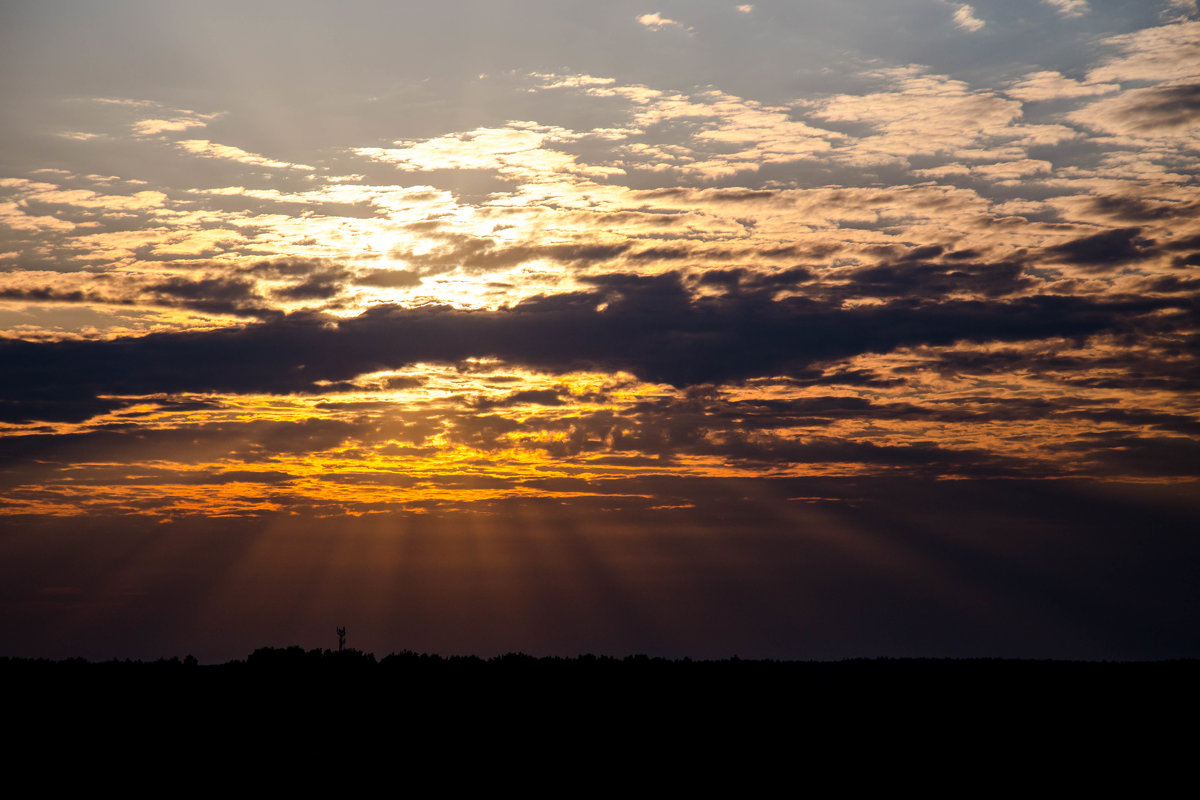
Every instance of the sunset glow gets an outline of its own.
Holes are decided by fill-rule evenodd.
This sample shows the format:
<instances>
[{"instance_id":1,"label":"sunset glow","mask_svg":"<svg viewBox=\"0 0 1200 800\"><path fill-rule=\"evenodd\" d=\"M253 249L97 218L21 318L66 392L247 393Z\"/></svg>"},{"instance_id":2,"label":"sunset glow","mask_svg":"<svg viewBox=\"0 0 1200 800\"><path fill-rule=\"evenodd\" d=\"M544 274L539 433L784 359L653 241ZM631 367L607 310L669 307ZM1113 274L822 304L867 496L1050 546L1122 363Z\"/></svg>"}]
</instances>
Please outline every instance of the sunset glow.
<instances>
[{"instance_id":1,"label":"sunset glow","mask_svg":"<svg viewBox=\"0 0 1200 800\"><path fill-rule=\"evenodd\" d=\"M0 19L5 121L0 129L0 521L7 572L27 574L5 598L3 622L14 652L140 652L195 637L220 654L212 620L249 613L254 629L302 637L331 626L322 611L282 611L327 547L365 549L341 563L349 582L411 581L403 595L350 596L314 577L314 592L397 647L591 649L833 656L870 654L1196 655L1199 599L1185 567L1200 549L1177 532L1199 520L1200 19L1193 1L734 3L355 3L7 3ZM175 602L189 616L177 633L136 635L141 601L107 606L111 574L66 567L58 549L112 548L92 563L117 564L121 529L161 554L214 530L230 557L203 557ZM454 595L463 635L430 607L472 570L456 538L530 536L539 544L490 564L507 576ZM801 608L857 592L913 613L890 623L863 609L827 629L796 624ZM737 594L729 621L681 622L663 587L644 589L653 562L680 598ZM545 627L476 616L516 594L580 614ZM1114 596L1068 576L1082 550L1136 573ZM439 540L440 556L368 557L425 534ZM223 588L254 579L278 595L237 609ZM585 602L569 586L578 571L614 596ZM905 637L906 621L946 613L925 640ZM973 623L953 616L975 592L986 593ZM190 570L182 554L162 562L155 576ZM738 533L782 543L770 558ZM1136 622L1157 613L1162 628L1143 637ZM1113 521L1089 541L1093 513ZM347 520L371 533L340 539ZM1156 518L1140 534L1121 521ZM111 643L86 638L87 618ZM259 531L240 545L226 531Z\"/></svg>"}]
</instances>

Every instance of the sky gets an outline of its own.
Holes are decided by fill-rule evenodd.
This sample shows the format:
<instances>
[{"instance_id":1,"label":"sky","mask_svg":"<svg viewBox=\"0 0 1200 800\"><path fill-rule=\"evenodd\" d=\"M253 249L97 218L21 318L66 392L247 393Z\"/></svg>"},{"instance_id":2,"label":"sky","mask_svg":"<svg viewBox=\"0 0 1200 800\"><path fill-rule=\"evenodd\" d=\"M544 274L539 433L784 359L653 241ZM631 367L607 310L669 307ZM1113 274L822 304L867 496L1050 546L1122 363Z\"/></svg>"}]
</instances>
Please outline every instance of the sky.
<instances>
[{"instance_id":1,"label":"sky","mask_svg":"<svg viewBox=\"0 0 1200 800\"><path fill-rule=\"evenodd\" d=\"M332 646L345 625L350 646L376 651L814 658L893 656L1160 658L1200 656L1200 304L1200 13L1194 0L792 0L788 2L505 0L410 2L8 0L0 10L0 615L0 655L229 659L266 645Z\"/></svg>"}]
</instances>

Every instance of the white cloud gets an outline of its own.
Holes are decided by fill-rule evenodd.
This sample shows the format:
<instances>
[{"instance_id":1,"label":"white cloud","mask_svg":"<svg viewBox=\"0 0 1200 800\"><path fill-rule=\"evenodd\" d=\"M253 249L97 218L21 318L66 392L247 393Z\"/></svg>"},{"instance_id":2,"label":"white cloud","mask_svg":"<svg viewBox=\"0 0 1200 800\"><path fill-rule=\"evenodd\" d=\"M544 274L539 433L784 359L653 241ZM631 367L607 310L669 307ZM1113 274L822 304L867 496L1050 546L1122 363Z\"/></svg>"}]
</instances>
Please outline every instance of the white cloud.
<instances>
[{"instance_id":1,"label":"white cloud","mask_svg":"<svg viewBox=\"0 0 1200 800\"><path fill-rule=\"evenodd\" d=\"M178 117L170 119L148 119L139 121L133 124L134 132L140 135L155 135L167 132L180 132L195 127L206 127L208 120L218 115L210 114L208 115L197 115L190 117Z\"/></svg>"},{"instance_id":2,"label":"white cloud","mask_svg":"<svg viewBox=\"0 0 1200 800\"><path fill-rule=\"evenodd\" d=\"M829 150L831 140L846 138L841 134L812 127L791 117L789 108L766 105L715 90L686 94L655 90L644 86L597 86L586 90L593 96L623 97L634 105L629 127L610 130L610 138L627 140L620 147L621 159L615 163L623 169L677 170L683 173L711 178L725 177L743 171L754 171L764 164L784 163L809 158ZM646 132L665 123L671 124L677 131L671 143L639 140Z\"/></svg>"},{"instance_id":3,"label":"white cloud","mask_svg":"<svg viewBox=\"0 0 1200 800\"><path fill-rule=\"evenodd\" d=\"M861 165L903 162L911 156L940 154L965 158L991 158L1000 156L1009 161L1025 158L1024 148L1035 145L1052 145L1078 136L1074 130L1062 125L1021 123L1022 103L987 90L974 90L967 84L944 75L927 74L921 66L882 69L874 75L887 81L886 90L869 94L839 95L808 105L815 117L832 121L871 124L873 132L856 138L836 150L832 157Z\"/></svg>"},{"instance_id":4,"label":"white cloud","mask_svg":"<svg viewBox=\"0 0 1200 800\"><path fill-rule=\"evenodd\" d=\"M511 121L501 128L479 128L424 140L395 142L396 148L354 148L357 154L379 161L389 162L411 170L473 169L494 170L505 176L532 182L560 180L566 174L600 177L621 172L616 169L580 164L575 157L547 145L576 138L579 134L560 128L521 121Z\"/></svg>"},{"instance_id":5,"label":"white cloud","mask_svg":"<svg viewBox=\"0 0 1200 800\"><path fill-rule=\"evenodd\" d=\"M248 152L233 146L219 144L206 140L182 140L174 143L179 147L194 155L209 158L226 159L253 166L285 169L296 169L312 171L316 168L303 164L296 164L272 159L256 154Z\"/></svg>"},{"instance_id":6,"label":"white cloud","mask_svg":"<svg viewBox=\"0 0 1200 800\"><path fill-rule=\"evenodd\" d=\"M663 30L664 28L673 27L691 32L692 28L688 27L677 21L662 16L657 12L644 14L637 17L637 21L641 24L653 30Z\"/></svg>"},{"instance_id":7,"label":"white cloud","mask_svg":"<svg viewBox=\"0 0 1200 800\"><path fill-rule=\"evenodd\" d=\"M1090 8L1087 0L1043 0L1044 4L1052 6L1061 16L1070 18L1083 16L1089 12Z\"/></svg>"},{"instance_id":8,"label":"white cloud","mask_svg":"<svg viewBox=\"0 0 1200 800\"><path fill-rule=\"evenodd\" d=\"M1100 44L1118 47L1123 54L1090 71L1087 77L1089 82L1115 81L1144 81L1148 82L1193 80L1200 76L1200 21L1185 21L1147 29L1108 38Z\"/></svg>"},{"instance_id":9,"label":"white cloud","mask_svg":"<svg viewBox=\"0 0 1200 800\"><path fill-rule=\"evenodd\" d=\"M1087 83L1071 79L1055 71L1040 71L1025 75L1021 80L1010 84L1010 88L1005 93L1022 101L1033 102L1055 99L1097 95L1110 93L1119 90L1119 85L1112 83Z\"/></svg>"},{"instance_id":10,"label":"white cloud","mask_svg":"<svg viewBox=\"0 0 1200 800\"><path fill-rule=\"evenodd\" d=\"M970 32L975 32L981 29L985 26L985 22L976 16L973 7L967 4L958 4L953 16L954 23L959 27Z\"/></svg>"}]
</instances>

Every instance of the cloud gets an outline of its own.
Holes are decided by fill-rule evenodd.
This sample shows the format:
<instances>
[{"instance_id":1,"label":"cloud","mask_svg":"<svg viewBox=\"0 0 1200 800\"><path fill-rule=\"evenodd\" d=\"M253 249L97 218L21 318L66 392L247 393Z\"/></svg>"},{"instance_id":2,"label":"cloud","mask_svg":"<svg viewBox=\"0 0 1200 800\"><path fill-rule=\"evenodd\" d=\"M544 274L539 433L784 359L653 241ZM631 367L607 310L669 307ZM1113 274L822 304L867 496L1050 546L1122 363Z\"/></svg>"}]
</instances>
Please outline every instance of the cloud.
<instances>
[{"instance_id":1,"label":"cloud","mask_svg":"<svg viewBox=\"0 0 1200 800\"><path fill-rule=\"evenodd\" d=\"M561 128L523 121L510 121L503 127L480 128L425 140L394 142L395 148L355 148L355 153L373 159L416 170L496 170L501 176L528 181L553 181L561 174L575 174L601 178L621 170L583 164L574 156L545 146L558 141L569 141L579 138L578 134Z\"/></svg>"},{"instance_id":2,"label":"cloud","mask_svg":"<svg viewBox=\"0 0 1200 800\"><path fill-rule=\"evenodd\" d=\"M1197 0L1166 0L1166 8L1160 13L1164 18L1171 19L1185 19L1198 13Z\"/></svg>"},{"instance_id":3,"label":"cloud","mask_svg":"<svg viewBox=\"0 0 1200 800\"><path fill-rule=\"evenodd\" d=\"M1071 114L1070 119L1099 131L1143 139L1168 138L1194 143L1197 126L1200 122L1200 82L1159 85L1151 88L1129 90L1111 98L1095 102Z\"/></svg>"},{"instance_id":4,"label":"cloud","mask_svg":"<svg viewBox=\"0 0 1200 800\"><path fill-rule=\"evenodd\" d=\"M870 75L885 84L885 90L863 94L842 94L809 104L815 117L833 122L860 123L872 126L874 130L849 139L832 153L835 158L860 165L902 162L917 155L941 155L980 158L974 151L983 146L1005 146L1012 155L1023 156L1025 147L1055 144L1077 137L1077 132L1060 124L1022 124L1023 104L989 90L974 90L965 82L927 73L920 66L882 69Z\"/></svg>"},{"instance_id":5,"label":"cloud","mask_svg":"<svg viewBox=\"0 0 1200 800\"><path fill-rule=\"evenodd\" d=\"M1101 42L1104 46L1117 48L1121 54L1107 59L1088 73L1087 79L1089 83L1143 81L1147 82L1182 81L1200 77L1200 21L1182 21L1142 30L1107 38Z\"/></svg>"},{"instance_id":6,"label":"cloud","mask_svg":"<svg viewBox=\"0 0 1200 800\"><path fill-rule=\"evenodd\" d=\"M1120 85L1113 83L1087 83L1068 78L1055 71L1039 71L1025 75L1020 81L1011 83L1005 93L1023 101L1032 102L1106 94L1120 90Z\"/></svg>"},{"instance_id":7,"label":"cloud","mask_svg":"<svg viewBox=\"0 0 1200 800\"><path fill-rule=\"evenodd\" d=\"M755 10L755 6L751 4L744 4L736 6L736 10L744 14L750 14Z\"/></svg>"},{"instance_id":8,"label":"cloud","mask_svg":"<svg viewBox=\"0 0 1200 800\"><path fill-rule=\"evenodd\" d=\"M646 380L682 386L787 374L817 362L920 345L947 345L957 341L1017 341L1055 336L1086 336L1127 326L1141 315L1181 306L1170 299L1091 300L1062 296L1032 296L1003 301L950 300L919 305L905 299L891 304L850 307L798 297L774 301L760 293L693 300L676 275L648 278L615 274L590 278L590 291L531 299L512 308L493 312L377 306L353 318L339 319L300 314L246 328L90 342L0 342L0 366L8 377L10 399L36 399L188 392L291 392L315 389L317 381L345 381L365 373L424 361L453 362L472 357L492 357L533 368L561 372L584 368L630 372ZM1080 240L1059 253L1081 259L1104 243Z\"/></svg>"},{"instance_id":9,"label":"cloud","mask_svg":"<svg viewBox=\"0 0 1200 800\"><path fill-rule=\"evenodd\" d=\"M725 93L715 89L688 94L657 90L642 86L592 87L587 94L599 97L623 97L634 105L628 125L611 135L618 144L619 157L613 162L624 171L640 169L717 178L760 169L765 165L809 159L830 149L832 141L844 138L843 134L814 127L794 118L790 108L764 104ZM673 134L668 142L656 141L654 131L668 128Z\"/></svg>"},{"instance_id":10,"label":"cloud","mask_svg":"<svg viewBox=\"0 0 1200 800\"><path fill-rule=\"evenodd\" d=\"M281 161L248 152L233 146L217 144L207 140L180 140L173 143L178 147L194 155L207 158L224 159L252 166L282 169L293 169L309 171L316 170L312 166Z\"/></svg>"},{"instance_id":11,"label":"cloud","mask_svg":"<svg viewBox=\"0 0 1200 800\"><path fill-rule=\"evenodd\" d=\"M153 136L165 133L179 132L196 127L205 127L211 120L221 116L217 113L201 114L190 111L182 111L170 118L154 118L137 121L132 126L136 134L144 136Z\"/></svg>"},{"instance_id":12,"label":"cloud","mask_svg":"<svg viewBox=\"0 0 1200 800\"><path fill-rule=\"evenodd\" d=\"M394 269L390 270L377 269L365 271L355 276L354 282L360 285L387 288L408 288L421 284L421 278L417 273L409 270Z\"/></svg>"},{"instance_id":13,"label":"cloud","mask_svg":"<svg viewBox=\"0 0 1200 800\"><path fill-rule=\"evenodd\" d=\"M662 16L657 12L640 15L637 18L637 22L642 25L655 31L662 30L666 28L677 28L691 32L693 29L674 20Z\"/></svg>"},{"instance_id":14,"label":"cloud","mask_svg":"<svg viewBox=\"0 0 1200 800\"><path fill-rule=\"evenodd\" d=\"M1090 12L1090 8L1089 3L1085 0L1042 0L1045 4L1054 8L1057 13L1066 18L1075 18L1083 16Z\"/></svg>"},{"instance_id":15,"label":"cloud","mask_svg":"<svg viewBox=\"0 0 1200 800\"><path fill-rule=\"evenodd\" d=\"M954 25L962 29L971 32L976 32L982 29L986 23L982 20L975 16L975 9L967 3L955 4L955 10L953 16Z\"/></svg>"},{"instance_id":16,"label":"cloud","mask_svg":"<svg viewBox=\"0 0 1200 800\"><path fill-rule=\"evenodd\" d=\"M456 269L479 272L510 268L533 260L546 260L582 266L613 260L628 251L632 244L625 242L607 244L598 242L546 244L514 244L504 245L489 237L478 237L462 234L441 234L432 238L440 244L421 252L398 250L395 254L409 264L419 268L427 274Z\"/></svg>"},{"instance_id":17,"label":"cloud","mask_svg":"<svg viewBox=\"0 0 1200 800\"><path fill-rule=\"evenodd\" d=\"M140 135L155 135L165 132L177 132L205 125L202 121L187 119L164 120L158 119L150 119L140 121L134 124L134 132Z\"/></svg>"},{"instance_id":18,"label":"cloud","mask_svg":"<svg viewBox=\"0 0 1200 800\"><path fill-rule=\"evenodd\" d=\"M1109 269L1144 257L1147 246L1153 243L1141 236L1142 228L1133 227L1094 234L1048 248L1048 252L1070 262L1098 269Z\"/></svg>"}]
</instances>

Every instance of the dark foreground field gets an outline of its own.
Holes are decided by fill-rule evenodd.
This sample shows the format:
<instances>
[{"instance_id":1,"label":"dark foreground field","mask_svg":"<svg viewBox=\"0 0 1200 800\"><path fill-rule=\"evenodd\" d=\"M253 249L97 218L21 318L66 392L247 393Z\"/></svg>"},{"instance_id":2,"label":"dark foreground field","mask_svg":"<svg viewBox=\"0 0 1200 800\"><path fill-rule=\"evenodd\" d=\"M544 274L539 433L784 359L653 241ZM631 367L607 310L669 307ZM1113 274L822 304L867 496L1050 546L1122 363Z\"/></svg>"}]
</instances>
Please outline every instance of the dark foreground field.
<instances>
[{"instance_id":1,"label":"dark foreground field","mask_svg":"<svg viewBox=\"0 0 1200 800\"><path fill-rule=\"evenodd\" d=\"M505 709L554 714L586 711L603 715L623 710L643 714L659 709L679 715L712 714L754 715L776 711L841 714L891 709L954 714L966 707L1003 713L1060 709L1087 716L1195 706L1200 692L1200 660L1113 662L994 659L858 659L838 661L674 660L637 655L620 658L585 655L569 658L509 654L488 659L403 652L381 658L356 650L335 651L294 648L259 648L245 659L203 666L190 657L141 662L0 658L0 680L55 705L110 703L125 706L241 701L256 707L325 706L354 714L360 702L425 714Z\"/></svg>"},{"instance_id":2,"label":"dark foreground field","mask_svg":"<svg viewBox=\"0 0 1200 800\"><path fill-rule=\"evenodd\" d=\"M97 662L0 658L0 677L8 695L6 729L16 734L10 764L51 754L98 764L163 764L190 779L237 769L294 781L339 781L342 774L423 775L437 781L558 790L556 781L613 788L635 771L653 775L663 786L704 786L713 775L755 794L787 775L823 774L847 785L954 785L968 772L975 786L1022 782L1032 773L1054 774L1057 789L1066 792L1083 772L1093 784L1117 773L1147 789L1191 763L1194 748L1200 661L1092 662L1014 660L882 659L831 662L697 661L631 657L536 658L515 654L489 659L399 653L381 658L359 652L260 648L244 660L201 666L192 659Z\"/></svg>"}]
</instances>

